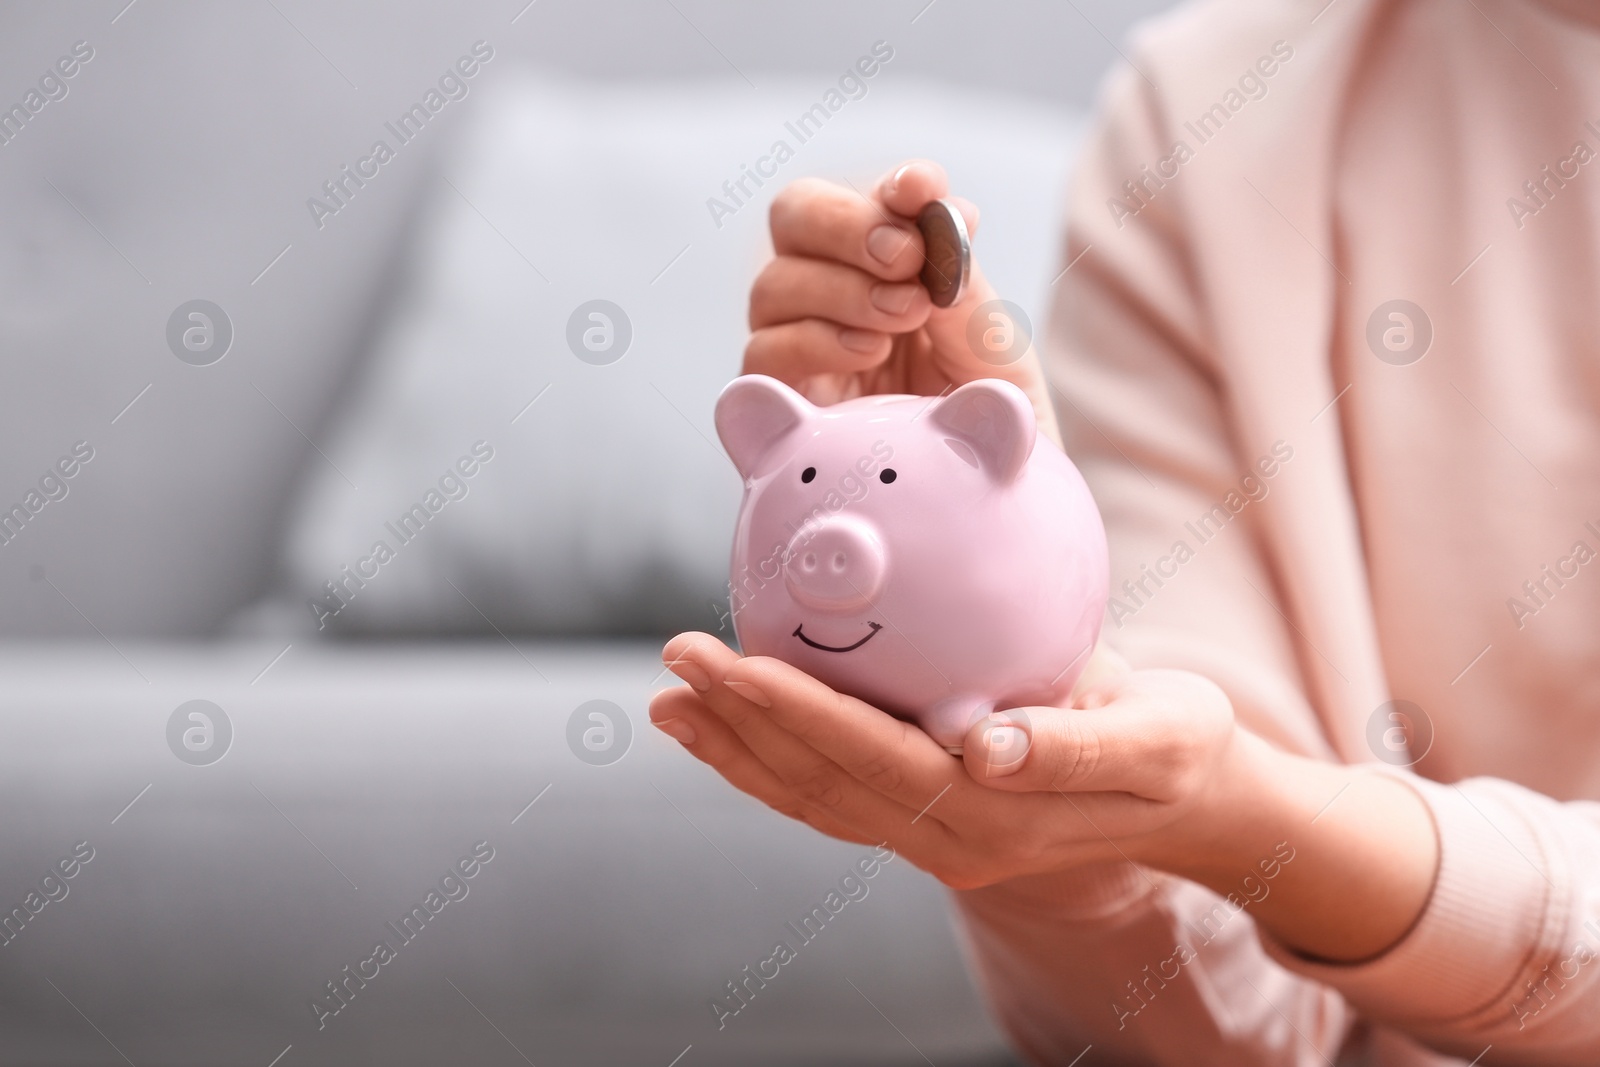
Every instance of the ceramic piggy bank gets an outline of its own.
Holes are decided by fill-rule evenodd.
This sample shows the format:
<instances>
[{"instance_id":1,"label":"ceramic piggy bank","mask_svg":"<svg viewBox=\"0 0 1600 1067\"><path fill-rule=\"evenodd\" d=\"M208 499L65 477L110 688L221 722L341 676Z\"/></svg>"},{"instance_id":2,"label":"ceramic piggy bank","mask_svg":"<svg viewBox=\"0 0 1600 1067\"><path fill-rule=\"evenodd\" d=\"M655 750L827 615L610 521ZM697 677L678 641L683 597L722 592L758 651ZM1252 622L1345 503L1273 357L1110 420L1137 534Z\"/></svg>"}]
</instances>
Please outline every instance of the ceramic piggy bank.
<instances>
[{"instance_id":1,"label":"ceramic piggy bank","mask_svg":"<svg viewBox=\"0 0 1600 1067\"><path fill-rule=\"evenodd\" d=\"M730 604L743 653L781 658L834 688L919 725L946 749L959 750L969 727L995 709L1064 703L1097 638L1108 591L1107 551L1101 517L1081 474L1053 442L1040 439L1031 405L1020 389L996 378L971 382L940 398L880 394L819 408L770 376L748 375L730 382L716 403L716 429L746 484L731 557Z\"/></svg>"}]
</instances>

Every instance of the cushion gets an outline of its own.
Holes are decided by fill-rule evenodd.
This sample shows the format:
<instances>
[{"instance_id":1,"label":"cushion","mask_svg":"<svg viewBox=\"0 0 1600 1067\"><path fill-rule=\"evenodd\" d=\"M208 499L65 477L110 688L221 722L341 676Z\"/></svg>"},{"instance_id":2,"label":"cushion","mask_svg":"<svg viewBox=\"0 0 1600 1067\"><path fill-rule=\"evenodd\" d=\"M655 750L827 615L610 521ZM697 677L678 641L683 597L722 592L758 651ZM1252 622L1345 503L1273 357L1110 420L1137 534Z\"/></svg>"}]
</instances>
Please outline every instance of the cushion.
<instances>
[{"instance_id":1,"label":"cushion","mask_svg":"<svg viewBox=\"0 0 1600 1067\"><path fill-rule=\"evenodd\" d=\"M1033 103L897 79L891 60L851 98L823 77L752 89L741 81L607 86L513 77L485 89L472 129L437 181L364 383L322 450L290 522L284 569L295 626L331 634L474 632L594 634L721 628L726 610L727 565L741 483L716 440L711 410L719 389L740 370L748 285L767 256L766 207L784 182L816 174L868 189L874 178L908 155L939 159L985 214L975 248L1000 291L1040 317L1055 268L1060 191L1082 120ZM729 189L781 139L793 149L771 179ZM801 131L794 123L815 104L843 103Z\"/></svg>"}]
</instances>

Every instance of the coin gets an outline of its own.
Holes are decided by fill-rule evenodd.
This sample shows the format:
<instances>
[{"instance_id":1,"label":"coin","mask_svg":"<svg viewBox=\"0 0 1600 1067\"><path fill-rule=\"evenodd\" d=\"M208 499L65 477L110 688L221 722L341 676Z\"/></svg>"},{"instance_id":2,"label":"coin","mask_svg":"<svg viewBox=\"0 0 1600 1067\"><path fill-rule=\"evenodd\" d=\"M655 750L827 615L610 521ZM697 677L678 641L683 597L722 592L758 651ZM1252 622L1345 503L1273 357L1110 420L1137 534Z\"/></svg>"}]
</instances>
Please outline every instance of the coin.
<instances>
[{"instance_id":1,"label":"coin","mask_svg":"<svg viewBox=\"0 0 1600 1067\"><path fill-rule=\"evenodd\" d=\"M917 224L925 244L925 260L919 279L928 291L935 307L944 308L954 305L963 295L971 268L971 251L969 238L963 217L954 204L947 200L934 200L927 204L918 215Z\"/></svg>"}]
</instances>

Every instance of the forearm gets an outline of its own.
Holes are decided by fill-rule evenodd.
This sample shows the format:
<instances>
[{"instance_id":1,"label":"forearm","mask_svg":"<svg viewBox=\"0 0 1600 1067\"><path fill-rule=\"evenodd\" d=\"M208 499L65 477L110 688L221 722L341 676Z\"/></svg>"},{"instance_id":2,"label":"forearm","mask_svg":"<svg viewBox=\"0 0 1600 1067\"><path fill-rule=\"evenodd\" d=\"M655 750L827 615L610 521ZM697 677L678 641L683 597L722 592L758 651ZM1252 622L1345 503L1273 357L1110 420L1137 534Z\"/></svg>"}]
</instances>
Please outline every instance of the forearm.
<instances>
[{"instance_id":1,"label":"forearm","mask_svg":"<svg viewBox=\"0 0 1600 1067\"><path fill-rule=\"evenodd\" d=\"M1124 842L1118 851L1155 871L1115 863L1068 869L958 894L979 970L995 1010L1019 1045L1037 1062L1067 1062L1089 1042L1106 1051L1153 1064L1306 1064L1326 1062L1340 1046L1353 1014L1338 992L1313 980L1289 977L1263 951L1253 931L1259 926L1304 955L1348 962L1377 955L1404 936L1427 904L1439 851L1426 804L1402 782L1370 770L1291 756L1240 730L1221 779L1228 784L1167 832ZM1237 1026L1244 1018L1292 1019L1291 1028ZM1190 981L1193 970L1209 973L1209 981ZM1274 1011L1260 1016L1262 997Z\"/></svg>"},{"instance_id":2,"label":"forearm","mask_svg":"<svg viewBox=\"0 0 1600 1067\"><path fill-rule=\"evenodd\" d=\"M1247 904L1254 921L1287 946L1307 956L1343 963L1374 957L1396 943L1413 926L1427 904L1439 863L1439 841L1427 806L1420 796L1394 777L1370 768L1335 764L1288 754L1240 729L1225 774L1218 775L1218 788L1175 826L1139 844L1139 859ZM1282 863L1285 846L1293 859Z\"/></svg>"},{"instance_id":3,"label":"forearm","mask_svg":"<svg viewBox=\"0 0 1600 1067\"><path fill-rule=\"evenodd\" d=\"M1335 990L1288 974L1266 955L1249 918L1198 884L1118 861L1021 879L956 894L977 976L995 1014L1027 1063L1070 1064L1092 1043L1095 1052L1082 1059L1174 1067L1320 1067L1338 1054L1354 1016Z\"/></svg>"},{"instance_id":4,"label":"forearm","mask_svg":"<svg viewBox=\"0 0 1600 1067\"><path fill-rule=\"evenodd\" d=\"M1600 950L1600 810L1591 802L1561 803L1508 782L1478 777L1449 785L1372 768L1315 763L1269 751L1247 753L1238 761L1232 798L1197 807L1192 844L1168 852L1169 865L1222 891L1232 870L1238 897L1254 850L1264 854L1277 841L1293 842L1294 859L1280 868L1248 907L1270 957L1299 976L1335 989L1368 1020L1395 1026L1432 1047L1472 1060L1491 1044L1504 1062L1591 1065L1600 1061ZM1202 824L1226 835L1226 818L1234 819L1237 846L1198 832Z\"/></svg>"}]
</instances>

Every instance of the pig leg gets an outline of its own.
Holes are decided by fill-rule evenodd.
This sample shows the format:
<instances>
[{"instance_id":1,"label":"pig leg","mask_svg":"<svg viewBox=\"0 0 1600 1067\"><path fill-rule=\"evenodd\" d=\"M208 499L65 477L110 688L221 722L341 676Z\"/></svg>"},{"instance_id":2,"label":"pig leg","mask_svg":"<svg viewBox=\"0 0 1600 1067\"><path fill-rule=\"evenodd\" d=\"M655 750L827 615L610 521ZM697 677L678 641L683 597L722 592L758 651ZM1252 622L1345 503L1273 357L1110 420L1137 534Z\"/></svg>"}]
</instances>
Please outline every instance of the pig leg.
<instances>
[{"instance_id":1,"label":"pig leg","mask_svg":"<svg viewBox=\"0 0 1600 1067\"><path fill-rule=\"evenodd\" d=\"M960 756L963 751L964 738L971 727L994 711L996 702L977 695L968 694L946 698L933 706L921 719L922 728L949 753Z\"/></svg>"}]
</instances>

